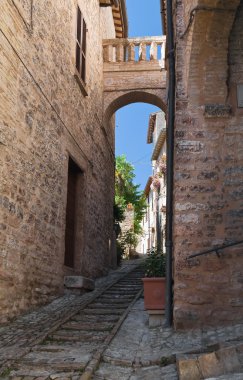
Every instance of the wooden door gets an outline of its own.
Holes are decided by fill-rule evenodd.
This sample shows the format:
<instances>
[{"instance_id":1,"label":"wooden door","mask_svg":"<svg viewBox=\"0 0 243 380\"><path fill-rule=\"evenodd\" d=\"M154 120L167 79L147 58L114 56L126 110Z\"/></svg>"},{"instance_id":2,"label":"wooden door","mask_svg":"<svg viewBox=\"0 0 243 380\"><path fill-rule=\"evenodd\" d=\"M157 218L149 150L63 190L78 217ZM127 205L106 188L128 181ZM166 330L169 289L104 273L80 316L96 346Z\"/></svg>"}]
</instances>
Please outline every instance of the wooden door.
<instances>
[{"instance_id":1,"label":"wooden door","mask_svg":"<svg viewBox=\"0 0 243 380\"><path fill-rule=\"evenodd\" d=\"M65 243L65 257L64 264L69 267L74 267L75 253L76 230L78 206L78 188L79 178L81 174L81 170L79 168L71 158L69 158L68 177L67 201L66 214L66 220Z\"/></svg>"}]
</instances>

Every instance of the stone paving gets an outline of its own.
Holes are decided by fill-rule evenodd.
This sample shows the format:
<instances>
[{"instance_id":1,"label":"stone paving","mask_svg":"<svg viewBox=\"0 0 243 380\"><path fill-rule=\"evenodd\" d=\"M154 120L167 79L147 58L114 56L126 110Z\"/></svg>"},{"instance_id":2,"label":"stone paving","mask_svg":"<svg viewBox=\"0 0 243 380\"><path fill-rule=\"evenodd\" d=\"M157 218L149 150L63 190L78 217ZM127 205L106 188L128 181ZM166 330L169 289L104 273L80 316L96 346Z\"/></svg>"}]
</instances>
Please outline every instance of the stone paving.
<instances>
[{"instance_id":1,"label":"stone paving","mask_svg":"<svg viewBox=\"0 0 243 380\"><path fill-rule=\"evenodd\" d=\"M47 379L98 380L174 380L179 379L176 362L181 355L193 355L214 351L219 344L232 344L243 342L243 323L228 327L222 327L181 332L176 332L171 328L157 327L149 329L148 320L148 315L144 308L143 298L139 295L124 314L122 314L131 300L130 293L132 288L137 286L131 276L131 284L127 283L127 276L141 261L128 263L118 270L111 272L107 277L96 281L96 291L80 296L67 296L61 297L49 304L27 315L21 317L9 325L0 328L0 364L3 372L1 378L15 380L43 380ZM243 380L243 374L240 370L231 374L207 378L211 380ZM124 289L119 291L119 295L113 296L118 289L117 280L124 285ZM120 323L112 328L119 318ZM112 304L107 305L113 295ZM16 360L21 364L15 367ZM102 343L107 335L106 344ZM93 331L88 331L91 324ZM49 363L44 368L43 363ZM97 347L102 348L98 353ZM106 312L109 308L112 313ZM200 378L189 378L195 380Z\"/></svg>"},{"instance_id":2,"label":"stone paving","mask_svg":"<svg viewBox=\"0 0 243 380\"><path fill-rule=\"evenodd\" d=\"M81 296L75 295L67 295L57 298L49 304L20 317L11 323L0 327L0 369L10 361L15 360L21 357L25 354L30 351L31 347L45 339L49 333L56 329L73 315L103 292L105 288L110 286L131 271L136 267L141 264L141 260L125 261L119 270L110 271L109 275L99 279L96 282L96 288L93 292L87 293Z\"/></svg>"},{"instance_id":3,"label":"stone paving","mask_svg":"<svg viewBox=\"0 0 243 380\"><path fill-rule=\"evenodd\" d=\"M8 356L4 356L5 361L3 371L3 377L7 379L51 379L55 378L62 379L72 379L77 380L80 376L86 379L86 376L91 376L100 360L101 355L117 332L120 326L129 312L130 308L142 292L142 284L143 270L137 265L140 261L137 261L135 266L126 266L126 269L117 272L117 274L112 276L108 282L104 280L99 282L104 284L99 291L90 295L88 301L84 304L77 303L74 312L62 318L55 324L55 328L49 324L49 332L45 337L40 335L37 341L31 340L27 341L28 337L24 337L26 342L25 351L22 346L16 348L13 343L7 348ZM37 333L40 333L40 327L35 326ZM26 319L32 321L30 314ZM55 311L52 304L53 313ZM26 331L29 330L25 325ZM20 329L15 331L19 333ZM18 321L22 321L22 317Z\"/></svg>"},{"instance_id":4,"label":"stone paving","mask_svg":"<svg viewBox=\"0 0 243 380\"><path fill-rule=\"evenodd\" d=\"M243 339L243 325L239 324L231 327L224 327L213 329L206 329L182 332L176 332L172 329L163 327L149 328L148 323L148 315L144 309L143 299L141 297L135 304L115 337L108 348L104 353L102 363L99 367L94 378L96 380L104 379L111 380L121 379L126 380L157 380L161 379L170 380L174 380L178 379L175 362L177 357L181 354L195 352L203 352L216 344ZM236 380L243 379L243 374L234 375ZM231 373L229 377L222 377L222 380L230 379L234 380Z\"/></svg>"}]
</instances>

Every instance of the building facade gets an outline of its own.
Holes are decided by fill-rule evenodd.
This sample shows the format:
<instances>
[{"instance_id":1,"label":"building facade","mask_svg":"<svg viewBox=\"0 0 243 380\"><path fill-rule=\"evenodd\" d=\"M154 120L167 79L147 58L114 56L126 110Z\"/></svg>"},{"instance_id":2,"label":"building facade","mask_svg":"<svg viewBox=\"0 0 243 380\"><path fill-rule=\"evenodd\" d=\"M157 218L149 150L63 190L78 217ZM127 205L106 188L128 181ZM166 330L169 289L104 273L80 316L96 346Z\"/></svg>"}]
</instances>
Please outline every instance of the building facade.
<instances>
[{"instance_id":1,"label":"building facade","mask_svg":"<svg viewBox=\"0 0 243 380\"><path fill-rule=\"evenodd\" d=\"M151 176L149 177L144 190L144 194L146 198L147 205L147 209L141 224L143 231L137 249L139 253L144 254L148 253L150 250L159 246L165 253L165 239L166 217L166 121L164 112L159 111L150 115L147 137L147 143L149 144L153 143L153 148L151 160L152 164L151 168L152 172Z\"/></svg>"},{"instance_id":2,"label":"building facade","mask_svg":"<svg viewBox=\"0 0 243 380\"><path fill-rule=\"evenodd\" d=\"M67 1L3 0L1 4L0 25L0 158L1 162L0 201L0 239L1 243L0 264L0 323L34 306L48 301L63 291L63 279L65 275L82 275L94 278L103 274L113 265L112 241L114 237L113 222L114 169L113 136L106 135L103 123L103 38L126 37L127 25L124 1L73 0Z\"/></svg>"},{"instance_id":3,"label":"building facade","mask_svg":"<svg viewBox=\"0 0 243 380\"><path fill-rule=\"evenodd\" d=\"M147 139L147 143L149 144L153 143L153 150L151 159L152 163L152 173L153 171L151 187L153 191L155 215L155 226L156 246L163 250L165 253L165 241L166 219L166 123L165 116L164 112L160 111L150 116L149 126L148 130Z\"/></svg>"},{"instance_id":4,"label":"building facade","mask_svg":"<svg viewBox=\"0 0 243 380\"><path fill-rule=\"evenodd\" d=\"M176 328L188 328L205 325L222 324L229 324L233 321L242 321L243 307L242 268L243 264L242 245L237 245L220 251L220 258L214 253L188 260L190 255L225 244L242 240L243 220L243 157L242 152L243 118L242 90L243 86L243 34L242 30L243 16L243 1L231 0L226 2L202 0L186 1L173 1L173 9L176 69L175 139L174 162L173 252L174 302L174 321Z\"/></svg>"},{"instance_id":5,"label":"building facade","mask_svg":"<svg viewBox=\"0 0 243 380\"><path fill-rule=\"evenodd\" d=\"M144 191L144 195L146 200L146 209L141 223L142 233L139 237L138 245L137 245L136 249L137 253L142 254L142 255L147 254L154 246L155 248L155 226L154 203L154 197L153 192L151 188L152 180L152 176L150 176L147 181Z\"/></svg>"}]
</instances>

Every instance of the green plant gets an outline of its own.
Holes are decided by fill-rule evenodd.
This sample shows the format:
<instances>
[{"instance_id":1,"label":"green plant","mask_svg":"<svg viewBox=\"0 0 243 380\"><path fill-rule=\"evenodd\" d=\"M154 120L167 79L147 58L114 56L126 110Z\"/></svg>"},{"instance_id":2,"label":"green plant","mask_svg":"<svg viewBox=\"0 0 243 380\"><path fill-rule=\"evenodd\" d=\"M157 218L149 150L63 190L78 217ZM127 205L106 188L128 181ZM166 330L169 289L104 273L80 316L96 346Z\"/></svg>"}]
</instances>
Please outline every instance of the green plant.
<instances>
[{"instance_id":1,"label":"green plant","mask_svg":"<svg viewBox=\"0 0 243 380\"><path fill-rule=\"evenodd\" d=\"M131 249L133 248L134 249L138 243L138 237L136 233L134 233L134 231L130 229L122 234L120 239L122 247L123 246L126 250L126 248Z\"/></svg>"},{"instance_id":2,"label":"green plant","mask_svg":"<svg viewBox=\"0 0 243 380\"><path fill-rule=\"evenodd\" d=\"M134 167L128 162L125 155L121 155L116 157L115 184L115 195L114 218L115 222L120 222L124 220L124 214L128 204L132 204L134 211L134 232L138 235L142 233L142 230L140 224L142 220L144 214L146 210L147 204L143 192L139 191L139 185L135 185L133 181L135 177L134 171Z\"/></svg>"},{"instance_id":3,"label":"green plant","mask_svg":"<svg viewBox=\"0 0 243 380\"><path fill-rule=\"evenodd\" d=\"M162 251L155 248L154 248L149 252L148 256L145 261L144 267L145 273L145 277L165 277L166 271L166 260L165 256Z\"/></svg>"},{"instance_id":4,"label":"green plant","mask_svg":"<svg viewBox=\"0 0 243 380\"><path fill-rule=\"evenodd\" d=\"M113 207L113 212L114 222L117 223L121 222L123 221L125 217L124 212L124 210L121 205L115 203Z\"/></svg>"}]
</instances>

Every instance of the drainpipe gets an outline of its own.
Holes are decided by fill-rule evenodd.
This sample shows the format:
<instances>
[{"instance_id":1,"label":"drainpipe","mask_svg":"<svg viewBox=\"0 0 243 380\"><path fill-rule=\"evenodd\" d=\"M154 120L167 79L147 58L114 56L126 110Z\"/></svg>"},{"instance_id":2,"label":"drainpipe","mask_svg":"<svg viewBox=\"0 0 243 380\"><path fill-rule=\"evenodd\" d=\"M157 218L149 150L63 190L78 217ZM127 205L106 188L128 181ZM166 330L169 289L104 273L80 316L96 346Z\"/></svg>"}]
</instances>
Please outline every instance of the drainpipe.
<instances>
[{"instance_id":1,"label":"drainpipe","mask_svg":"<svg viewBox=\"0 0 243 380\"><path fill-rule=\"evenodd\" d=\"M167 56L168 60L169 78L167 121L167 179L166 210L166 240L165 244L166 248L166 311L165 309L166 326L171 326L173 321L173 280L172 273L173 251L173 173L174 151L174 130L175 108L175 64L174 41L173 18L173 9L172 4L173 0L166 0L167 8L166 6L167 18L167 49L168 53ZM161 6L163 1L161 0Z\"/></svg>"}]
</instances>

